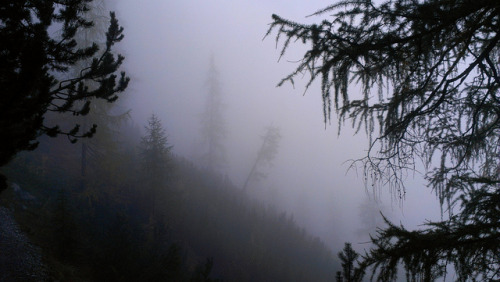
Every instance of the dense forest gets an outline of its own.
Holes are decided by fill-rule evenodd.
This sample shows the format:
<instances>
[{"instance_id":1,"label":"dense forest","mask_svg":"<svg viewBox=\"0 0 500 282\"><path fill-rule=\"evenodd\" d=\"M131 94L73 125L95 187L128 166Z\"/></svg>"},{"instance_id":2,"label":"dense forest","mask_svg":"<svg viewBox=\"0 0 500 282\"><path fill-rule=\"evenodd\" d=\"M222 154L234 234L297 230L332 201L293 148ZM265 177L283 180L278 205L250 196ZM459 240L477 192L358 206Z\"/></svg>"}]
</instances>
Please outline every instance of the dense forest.
<instances>
[{"instance_id":1,"label":"dense forest","mask_svg":"<svg viewBox=\"0 0 500 282\"><path fill-rule=\"evenodd\" d=\"M351 150L355 142L328 152L315 134L308 134L309 121L295 136L282 139L282 128L299 128L298 120L308 121L303 112L283 102L281 97L251 104L258 88L271 73L244 38L253 37L247 28L262 11L241 4L232 6L209 3L210 8L224 8L227 14L206 13L205 3L164 2L140 8L155 8L142 14L135 1L110 4L132 13L125 20L126 29L139 36L120 47L125 31L105 0L33 1L10 0L0 4L0 254L0 281L243 281L396 281L404 271L406 281L432 281L451 278L460 281L500 281L500 33L500 2L496 0L461 1L437 0L338 1L310 15L325 18L312 25L272 13L264 39L271 37L280 58L294 64L294 70L280 79L277 86L302 80L305 91L316 89L320 96L324 126L330 125L335 114L339 136L344 127L367 141L367 150L358 158ZM363 255L356 252L360 242L346 243L336 256L319 237L339 243L342 239L318 231L318 224L349 231L346 223L315 221L320 214L306 211L312 206L322 206L320 189L356 185L319 176L335 174L330 160L345 152L352 156L349 167L362 173L366 193L376 195L385 190L402 205L411 190L432 189L441 215L414 228L393 222L369 202L358 207L365 233L370 233ZM213 55L201 90L200 61L214 41L217 51L225 55L222 60L231 92L226 94ZM346 189L336 194L337 213L325 209L329 219L345 216L351 221L354 209ZM253 118L259 119L263 134L254 155L247 154L250 135L257 136ZM298 194L296 220L283 199L295 189L310 192ZM233 170L237 166L228 161L228 148L232 149L230 158L240 160L248 170L241 175ZM271 172L274 162L294 168L281 175ZM417 211L423 213L430 205L411 195L408 200L421 203ZM281 152L281 144L293 139L300 142ZM280 193L263 183L274 177ZM238 137L228 142L228 132L237 128ZM317 194L313 205L308 203L307 196ZM308 45L305 50L292 47L298 43ZM215 23L212 34L202 29ZM194 127L200 127L200 136L194 137ZM411 183L411 175L417 175L419 182ZM188 11L195 21L183 18ZM229 104L233 113L225 116ZM133 63L123 64L128 57ZM210 19L203 23L201 15Z\"/></svg>"},{"instance_id":2,"label":"dense forest","mask_svg":"<svg viewBox=\"0 0 500 282\"><path fill-rule=\"evenodd\" d=\"M0 155L2 170L0 204L8 208L33 243L39 246L51 280L68 281L329 281L340 266L324 243L298 226L292 215L252 198L245 190L250 181L254 187L263 176L259 169L263 162L269 163L275 154L277 144L271 146L265 141L244 188L234 184L219 169L225 165L223 137L225 133L221 92L214 61L209 68L206 107L200 119L204 156L196 163L174 154L161 120L155 115L144 121L133 121L128 106L116 98L132 94L126 89L130 79L120 68L125 58L111 49L124 37L115 14L108 12L104 1L77 1L73 3L49 2L31 6L13 2L8 6L9 14L1 18L7 47L14 49L25 46L16 56L3 56L14 67L5 71L12 79L1 81L8 91L5 101L17 101L16 105L2 103L1 125L3 133L10 136ZM38 47L41 66L33 57L29 42ZM39 69L44 78L41 84L32 77L32 69ZM62 21L61 34L49 29ZM7 265L1 264L0 271L16 265L16 260ZM31 33L39 34L42 39L36 38L28 42ZM32 102L39 107L25 107ZM30 29L17 27L25 23ZM42 67L46 61L50 68Z\"/></svg>"},{"instance_id":3,"label":"dense forest","mask_svg":"<svg viewBox=\"0 0 500 282\"><path fill-rule=\"evenodd\" d=\"M154 115L149 121L143 137L139 139L140 130L130 122L124 121L112 131L102 130L91 140L72 144L65 138L44 138L36 151L19 155L4 171L13 185L1 195L2 203L14 210L17 219L35 243L42 247L54 279L65 281L99 280L104 281L214 281L218 279L229 281L331 281L340 265L324 243L310 235L295 223L293 216L253 200L225 177L172 154L160 122ZM158 148L164 148L163 153L159 153Z\"/></svg>"}]
</instances>

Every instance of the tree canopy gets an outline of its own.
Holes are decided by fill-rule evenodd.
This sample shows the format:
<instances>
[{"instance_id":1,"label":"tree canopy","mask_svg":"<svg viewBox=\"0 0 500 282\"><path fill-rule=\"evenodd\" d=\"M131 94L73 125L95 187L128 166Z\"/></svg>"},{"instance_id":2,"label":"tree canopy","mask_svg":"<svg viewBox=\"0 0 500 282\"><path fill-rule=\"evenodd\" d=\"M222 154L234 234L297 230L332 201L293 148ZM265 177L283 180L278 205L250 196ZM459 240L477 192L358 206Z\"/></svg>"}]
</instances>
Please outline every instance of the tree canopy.
<instances>
[{"instance_id":1,"label":"tree canopy","mask_svg":"<svg viewBox=\"0 0 500 282\"><path fill-rule=\"evenodd\" d=\"M125 90L129 81L124 72L116 74L124 59L121 55L113 55L112 46L123 39L123 29L119 25L114 13L110 13L110 24L105 36L106 42L102 51L96 43L83 47L78 45L75 39L78 33L93 26L92 21L87 20L85 15L89 10L89 4L93 0L59 1L25 1L10 0L0 3L0 86L2 93L0 100L0 129L2 136L0 154L0 167L6 164L20 151L33 150L39 143L35 140L42 135L54 136L65 135L73 142L82 137L91 137L96 130L97 125L93 125L88 131L82 133L78 124L69 130L62 129L57 125L49 125L44 120L44 115L48 112L71 113L75 115L86 115L90 109L90 98L97 98L112 102L118 98L117 94ZM83 61L90 62L77 71L78 75L72 75L74 66ZM0 190L6 187L5 177L1 176ZM92 80L98 86L91 89L86 85Z\"/></svg>"},{"instance_id":2,"label":"tree canopy","mask_svg":"<svg viewBox=\"0 0 500 282\"><path fill-rule=\"evenodd\" d=\"M142 165L145 172L150 178L163 178L167 172L169 157L172 146L168 146L168 142L165 129L164 129L160 120L154 113L148 120L148 125L145 127L146 135L142 137L140 145L142 152Z\"/></svg>"},{"instance_id":3,"label":"tree canopy","mask_svg":"<svg viewBox=\"0 0 500 282\"><path fill-rule=\"evenodd\" d=\"M443 209L450 215L440 222L429 222L423 230L413 231L391 224L373 237L374 248L363 257L362 267L374 266L373 273L380 280L396 279L398 263L404 263L408 275L428 281L445 274L447 263L453 263L460 280L473 279L500 279L500 273L500 66L500 2L496 0L391 0L385 1L349 0L338 2L316 12L311 16L332 16L316 24L300 24L275 15L266 35L276 32L276 44L282 44L281 56L285 55L291 42L299 41L310 44L295 70L278 84L292 82L298 76L309 75L306 89L316 80L320 80L325 122L330 121L332 110L338 114L340 129L348 120L357 131L364 128L370 137L368 154L363 158L352 163L364 169L366 180L380 186L387 186L402 199L406 196L404 183L407 172L415 170L421 161L428 184L435 191Z\"/></svg>"}]
</instances>

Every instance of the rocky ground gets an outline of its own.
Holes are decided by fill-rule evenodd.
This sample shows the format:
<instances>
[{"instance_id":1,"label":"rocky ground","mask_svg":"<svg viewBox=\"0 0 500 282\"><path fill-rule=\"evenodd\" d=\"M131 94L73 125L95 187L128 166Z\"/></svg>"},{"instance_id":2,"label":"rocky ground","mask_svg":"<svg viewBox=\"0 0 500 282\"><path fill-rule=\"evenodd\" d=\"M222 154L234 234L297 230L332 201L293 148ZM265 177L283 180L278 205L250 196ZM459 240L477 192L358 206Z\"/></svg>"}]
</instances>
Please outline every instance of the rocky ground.
<instances>
[{"instance_id":1,"label":"rocky ground","mask_svg":"<svg viewBox=\"0 0 500 282\"><path fill-rule=\"evenodd\" d=\"M4 282L17 281L50 281L47 268L42 261L41 250L30 242L26 234L21 231L12 214L7 208L0 206L0 281Z\"/></svg>"}]
</instances>

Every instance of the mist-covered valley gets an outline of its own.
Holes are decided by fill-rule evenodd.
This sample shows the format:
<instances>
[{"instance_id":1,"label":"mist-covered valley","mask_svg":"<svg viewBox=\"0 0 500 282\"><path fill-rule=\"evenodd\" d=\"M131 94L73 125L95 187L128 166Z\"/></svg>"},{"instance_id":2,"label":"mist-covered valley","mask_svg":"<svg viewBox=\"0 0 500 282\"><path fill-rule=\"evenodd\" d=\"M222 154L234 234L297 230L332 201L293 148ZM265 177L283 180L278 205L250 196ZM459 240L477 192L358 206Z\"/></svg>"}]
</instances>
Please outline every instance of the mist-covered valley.
<instances>
[{"instance_id":1,"label":"mist-covered valley","mask_svg":"<svg viewBox=\"0 0 500 282\"><path fill-rule=\"evenodd\" d=\"M416 200L401 202L387 190L375 191L365 186L362 170L349 169L350 161L365 156L369 142L364 130L356 135L348 122L342 129L342 135L338 136L338 122L335 117L325 123L319 83L315 83L305 92L306 79L276 87L281 80L292 71L307 45L298 44L282 58L274 40L274 34L264 38L273 12L301 22L315 22L314 18L305 17L328 5L330 1L254 3L222 2L208 3L165 3L160 6L144 5L140 13L123 2L115 7L124 14L122 23L128 32L123 44L127 68L139 68L141 72L131 73L133 79L130 88L141 94L125 97L126 103L142 106L132 109L133 121L144 120L153 112L160 117L167 131L174 153L198 162L203 153L200 119L206 107L211 59L215 64L223 108L222 113L226 130L224 141L227 162L222 172L238 185L243 185L256 157L266 126L279 127L281 136L277 154L270 167L265 168L267 177L252 189L264 200L273 197L273 204L293 214L302 225L312 229L332 246L350 239L363 224L358 211L369 199L380 198L386 214L413 226L419 224L425 219L439 218L439 205L429 190L425 189L421 175L408 175L408 197ZM137 56L127 56L128 51Z\"/></svg>"},{"instance_id":2,"label":"mist-covered valley","mask_svg":"<svg viewBox=\"0 0 500 282\"><path fill-rule=\"evenodd\" d=\"M106 1L94 0L89 13L95 25L79 37L78 44L104 41L102 34L109 22L109 12L114 10L125 37L112 48L125 57L121 68L131 80L113 104L97 99L90 100L90 113L84 116L47 112L45 121L69 130L76 122L86 131L97 123L97 130L93 138L78 138L73 145L71 136L38 137L39 145L34 151L21 152L1 170L8 178L9 188L0 194L0 203L11 210L21 228L35 245L40 246L51 279L62 281L334 281L336 273L342 270L342 262L338 255L348 241L356 252L363 254L371 247L370 236L385 225L382 215L395 224L418 230L426 220L441 220L444 214L435 193L426 186L424 164L417 163L415 169L403 174L404 193L400 194L389 185L375 185L360 165L352 162L365 156L372 140L366 130L351 126L351 120L339 121L334 110L329 118L325 111L320 80L308 86L306 77L276 86L295 69L310 46L297 41L292 43L285 54L281 54L282 46L275 41L276 32L266 35L274 13L291 20L306 23L318 22L316 17L307 17L332 1L241 1L218 0L214 1ZM354 83L348 87L353 96L361 95L362 86Z\"/></svg>"}]
</instances>

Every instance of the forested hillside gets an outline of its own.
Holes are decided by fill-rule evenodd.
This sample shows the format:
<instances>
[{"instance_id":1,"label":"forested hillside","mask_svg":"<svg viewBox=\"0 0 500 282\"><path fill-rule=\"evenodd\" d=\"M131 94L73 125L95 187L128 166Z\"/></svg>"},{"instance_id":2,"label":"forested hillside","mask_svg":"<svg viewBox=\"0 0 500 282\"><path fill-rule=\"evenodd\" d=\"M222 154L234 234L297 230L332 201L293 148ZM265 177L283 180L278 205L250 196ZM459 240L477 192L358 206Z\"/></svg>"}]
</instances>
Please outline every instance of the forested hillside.
<instances>
[{"instance_id":1,"label":"forested hillside","mask_svg":"<svg viewBox=\"0 0 500 282\"><path fill-rule=\"evenodd\" d=\"M152 118L147 125L146 133L140 139L138 129L125 121L120 130L108 135L103 129L87 144L71 144L64 138L44 138L36 151L20 155L3 170L11 182L10 188L1 195L2 204L12 209L21 226L36 244L41 247L52 277L61 281L214 281L218 279L229 281L331 281L339 265L330 251L319 239L313 237L295 223L293 216L251 200L226 177L199 167L194 163L172 154L168 143L160 121ZM159 146L165 150L159 156L152 144L160 140ZM159 125L159 135L153 136L155 127Z\"/></svg>"}]
</instances>

